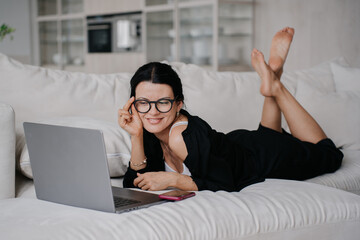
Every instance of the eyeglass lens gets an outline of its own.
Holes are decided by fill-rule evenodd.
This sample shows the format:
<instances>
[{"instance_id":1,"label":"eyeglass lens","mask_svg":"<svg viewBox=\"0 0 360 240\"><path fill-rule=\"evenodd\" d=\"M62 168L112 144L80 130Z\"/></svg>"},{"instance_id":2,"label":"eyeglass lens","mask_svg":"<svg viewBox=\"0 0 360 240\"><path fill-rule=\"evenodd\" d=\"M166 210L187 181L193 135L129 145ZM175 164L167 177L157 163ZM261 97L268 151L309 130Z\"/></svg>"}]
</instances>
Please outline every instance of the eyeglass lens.
<instances>
[{"instance_id":1,"label":"eyeglass lens","mask_svg":"<svg viewBox=\"0 0 360 240\"><path fill-rule=\"evenodd\" d=\"M135 102L135 107L137 111L141 113L145 113L149 111L151 108L151 103L155 103L155 105L156 109L160 112L165 113L170 111L172 107L172 102L169 100L165 99L161 99L155 102L151 102L146 100L140 100Z\"/></svg>"}]
</instances>

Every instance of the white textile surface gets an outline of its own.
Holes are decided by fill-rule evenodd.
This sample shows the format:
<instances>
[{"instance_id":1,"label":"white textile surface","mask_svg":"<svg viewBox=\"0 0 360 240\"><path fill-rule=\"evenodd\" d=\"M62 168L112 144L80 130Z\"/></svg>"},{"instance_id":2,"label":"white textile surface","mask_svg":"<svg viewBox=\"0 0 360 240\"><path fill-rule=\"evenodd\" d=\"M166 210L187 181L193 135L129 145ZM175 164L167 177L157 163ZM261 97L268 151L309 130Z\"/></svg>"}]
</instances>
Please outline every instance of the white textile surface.
<instances>
[{"instance_id":1,"label":"white textile surface","mask_svg":"<svg viewBox=\"0 0 360 240\"><path fill-rule=\"evenodd\" d=\"M15 161L14 163L15 155L15 135L14 131L15 127L15 117L13 109L8 105L0 102L0 164L0 199L9 198L14 197L15 193Z\"/></svg>"},{"instance_id":2,"label":"white textile surface","mask_svg":"<svg viewBox=\"0 0 360 240\"><path fill-rule=\"evenodd\" d=\"M360 197L354 194L316 184L301 182L271 179L265 182L252 185L239 192L230 193L222 191L216 192L204 191L198 192L195 197L179 202L171 202L123 214L113 214L66 206L28 198L17 198L0 201L0 239L146 239L292 239L356 239L360 234Z\"/></svg>"}]
</instances>

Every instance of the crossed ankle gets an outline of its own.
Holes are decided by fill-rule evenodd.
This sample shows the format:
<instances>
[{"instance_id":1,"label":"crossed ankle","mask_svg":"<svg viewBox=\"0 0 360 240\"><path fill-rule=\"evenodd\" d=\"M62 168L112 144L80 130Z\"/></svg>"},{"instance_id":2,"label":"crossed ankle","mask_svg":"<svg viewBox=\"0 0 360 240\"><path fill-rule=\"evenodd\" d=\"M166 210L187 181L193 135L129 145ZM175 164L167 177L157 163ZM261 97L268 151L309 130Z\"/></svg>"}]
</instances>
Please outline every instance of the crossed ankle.
<instances>
[{"instance_id":1,"label":"crossed ankle","mask_svg":"<svg viewBox=\"0 0 360 240\"><path fill-rule=\"evenodd\" d=\"M284 91L285 87L280 81L281 80L275 80L272 85L272 96L275 98L280 96Z\"/></svg>"}]
</instances>

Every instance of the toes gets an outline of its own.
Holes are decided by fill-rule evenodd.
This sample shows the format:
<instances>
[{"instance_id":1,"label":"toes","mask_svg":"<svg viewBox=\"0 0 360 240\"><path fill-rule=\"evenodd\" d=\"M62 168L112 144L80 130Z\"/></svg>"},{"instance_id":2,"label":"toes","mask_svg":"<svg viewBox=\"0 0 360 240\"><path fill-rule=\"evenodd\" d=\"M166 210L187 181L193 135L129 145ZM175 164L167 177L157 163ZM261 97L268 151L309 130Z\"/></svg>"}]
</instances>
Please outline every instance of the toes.
<instances>
[{"instance_id":1,"label":"toes","mask_svg":"<svg viewBox=\"0 0 360 240\"><path fill-rule=\"evenodd\" d=\"M258 57L257 57L259 53L259 52L255 47L252 51L251 56L254 61L256 58L256 61Z\"/></svg>"},{"instance_id":2,"label":"toes","mask_svg":"<svg viewBox=\"0 0 360 240\"><path fill-rule=\"evenodd\" d=\"M255 48L252 50L252 57L255 57L260 59L258 60L264 59L263 53Z\"/></svg>"},{"instance_id":3,"label":"toes","mask_svg":"<svg viewBox=\"0 0 360 240\"><path fill-rule=\"evenodd\" d=\"M294 30L295 32L294 28L289 27L285 27L283 30L283 32L285 32L291 35L294 35Z\"/></svg>"}]
</instances>

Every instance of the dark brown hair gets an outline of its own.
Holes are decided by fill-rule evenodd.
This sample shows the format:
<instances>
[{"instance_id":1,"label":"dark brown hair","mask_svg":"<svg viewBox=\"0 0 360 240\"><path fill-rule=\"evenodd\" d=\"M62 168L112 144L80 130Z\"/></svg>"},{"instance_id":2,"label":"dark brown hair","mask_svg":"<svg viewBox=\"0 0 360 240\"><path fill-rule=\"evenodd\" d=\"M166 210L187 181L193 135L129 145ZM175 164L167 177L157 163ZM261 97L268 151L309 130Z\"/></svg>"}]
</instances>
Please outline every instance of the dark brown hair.
<instances>
[{"instance_id":1,"label":"dark brown hair","mask_svg":"<svg viewBox=\"0 0 360 240\"><path fill-rule=\"evenodd\" d=\"M177 101L184 101L184 97L183 92L181 80L176 72L172 68L170 65L158 62L151 62L142 66L137 70L133 76L130 81L131 89L130 97L135 96L135 90L138 84L144 81L148 81L154 83L165 84L169 85L172 89L175 97Z\"/></svg>"}]
</instances>

